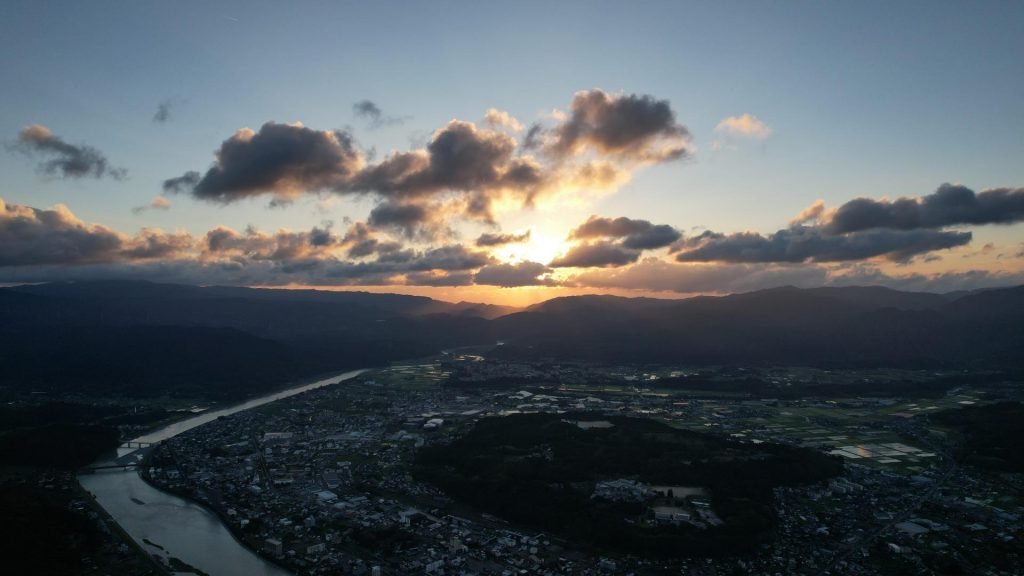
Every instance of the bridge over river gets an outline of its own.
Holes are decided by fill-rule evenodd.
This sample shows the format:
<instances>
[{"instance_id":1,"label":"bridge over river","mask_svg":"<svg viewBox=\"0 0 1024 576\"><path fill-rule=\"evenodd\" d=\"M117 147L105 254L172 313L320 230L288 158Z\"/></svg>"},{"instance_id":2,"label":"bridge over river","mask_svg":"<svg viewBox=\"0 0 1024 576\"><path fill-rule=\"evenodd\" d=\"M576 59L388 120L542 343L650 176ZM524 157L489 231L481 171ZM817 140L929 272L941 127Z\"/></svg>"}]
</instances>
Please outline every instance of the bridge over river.
<instances>
[{"instance_id":1,"label":"bridge over river","mask_svg":"<svg viewBox=\"0 0 1024 576\"><path fill-rule=\"evenodd\" d=\"M132 440L121 444L118 448L118 452L119 456L113 460L95 464L80 469L78 473L85 474L94 473L100 470L120 469L125 470L138 467L147 455L158 443Z\"/></svg>"}]
</instances>

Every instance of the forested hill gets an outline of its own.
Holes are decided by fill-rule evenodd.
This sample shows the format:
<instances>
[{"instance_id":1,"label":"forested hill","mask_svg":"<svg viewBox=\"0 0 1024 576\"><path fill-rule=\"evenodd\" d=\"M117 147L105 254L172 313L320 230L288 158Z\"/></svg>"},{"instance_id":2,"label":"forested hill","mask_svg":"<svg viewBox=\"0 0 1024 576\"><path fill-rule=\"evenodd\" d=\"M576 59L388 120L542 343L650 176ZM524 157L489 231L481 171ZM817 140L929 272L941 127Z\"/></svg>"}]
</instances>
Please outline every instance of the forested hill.
<instances>
[{"instance_id":1,"label":"forested hill","mask_svg":"<svg viewBox=\"0 0 1024 576\"><path fill-rule=\"evenodd\" d=\"M699 297L682 300L627 299L608 296L588 296L550 300L529 309L494 320L496 332L511 345L507 354L592 360L683 363L688 364L788 364L833 366L970 367L1022 366L1024 356L1024 287L992 290L949 298L937 294L901 292L875 287L801 289L784 287L721 297Z\"/></svg>"},{"instance_id":2,"label":"forested hill","mask_svg":"<svg viewBox=\"0 0 1024 576\"><path fill-rule=\"evenodd\" d=\"M295 378L431 354L456 346L504 343L499 354L520 358L689 364L941 367L1023 368L1024 357L1024 287L951 295L903 292L875 287L800 289L788 287L720 297L699 297L681 300L600 296L559 297L522 310L472 303L453 304L415 296L367 293L184 286L138 282L79 282L0 288L0 384L40 390L159 395L234 397L250 395Z\"/></svg>"}]
</instances>

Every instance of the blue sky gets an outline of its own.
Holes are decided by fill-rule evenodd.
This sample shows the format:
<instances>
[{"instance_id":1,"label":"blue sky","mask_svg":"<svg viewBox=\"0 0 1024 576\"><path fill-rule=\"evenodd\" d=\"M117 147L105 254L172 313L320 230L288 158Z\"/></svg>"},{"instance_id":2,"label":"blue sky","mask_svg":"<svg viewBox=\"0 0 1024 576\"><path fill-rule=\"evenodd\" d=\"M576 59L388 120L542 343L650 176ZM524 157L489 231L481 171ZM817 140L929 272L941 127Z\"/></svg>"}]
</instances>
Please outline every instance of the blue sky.
<instances>
[{"instance_id":1,"label":"blue sky","mask_svg":"<svg viewBox=\"0 0 1024 576\"><path fill-rule=\"evenodd\" d=\"M429 3L127 2L72 3L7 2L0 6L0 137L11 143L26 125L41 124L70 143L86 143L129 172L126 180L42 178L24 154L0 153L0 196L7 202L42 208L63 202L83 221L99 222L130 234L145 225L200 234L216 226L303 229L325 220L364 220L375 200L341 198L324 213L313 195L286 208L268 209L266 197L219 206L181 195L170 196L171 210L131 212L161 192L162 180L209 167L220 143L242 127L257 129L266 121L297 122L321 131L349 127L359 144L378 153L422 147L432 132L455 118L479 123L488 107L506 111L527 125L554 109L566 111L575 92L597 87L611 94L647 94L670 103L678 121L689 130L696 151L687 159L635 169L626 185L576 206L505 214L501 229L522 229L551 220L567 230L591 214L649 220L688 230L697 225L723 232L754 230L771 234L817 198L834 207L855 197L924 196L946 181L977 189L1024 186L1024 4L1012 2L927 2L696 2ZM726 138L714 129L723 118L751 113L772 129L768 139ZM353 114L352 104L365 98L404 122L373 130ZM974 242L1011 245L1022 240L1020 225L976 228ZM171 102L171 118L163 124L151 121L158 104Z\"/></svg>"}]
</instances>

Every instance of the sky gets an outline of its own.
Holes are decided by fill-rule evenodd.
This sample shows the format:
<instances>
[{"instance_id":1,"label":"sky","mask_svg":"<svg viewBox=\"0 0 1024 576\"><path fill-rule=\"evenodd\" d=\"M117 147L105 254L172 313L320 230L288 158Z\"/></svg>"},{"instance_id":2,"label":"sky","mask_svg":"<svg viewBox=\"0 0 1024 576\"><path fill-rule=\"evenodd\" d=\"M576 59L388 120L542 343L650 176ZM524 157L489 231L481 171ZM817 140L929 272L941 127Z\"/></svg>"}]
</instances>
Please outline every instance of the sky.
<instances>
[{"instance_id":1,"label":"sky","mask_svg":"<svg viewBox=\"0 0 1024 576\"><path fill-rule=\"evenodd\" d=\"M371 290L520 305L566 294L599 293L669 297L740 292L777 286L868 285L939 292L1024 284L1024 4L1013 2L517 2L355 3L333 2L11 2L0 7L0 283L118 278L208 284Z\"/></svg>"}]
</instances>

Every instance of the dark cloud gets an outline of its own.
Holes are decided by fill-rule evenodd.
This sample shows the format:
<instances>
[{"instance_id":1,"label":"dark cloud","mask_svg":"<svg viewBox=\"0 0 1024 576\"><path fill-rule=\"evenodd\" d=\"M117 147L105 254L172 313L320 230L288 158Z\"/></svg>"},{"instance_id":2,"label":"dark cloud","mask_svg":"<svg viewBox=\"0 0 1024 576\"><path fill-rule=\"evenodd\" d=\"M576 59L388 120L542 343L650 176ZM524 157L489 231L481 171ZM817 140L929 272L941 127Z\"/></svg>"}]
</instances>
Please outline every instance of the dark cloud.
<instances>
[{"instance_id":1,"label":"dark cloud","mask_svg":"<svg viewBox=\"0 0 1024 576\"><path fill-rule=\"evenodd\" d=\"M625 248L618 244L609 242L600 241L598 242L580 244L571 248L566 254L553 260L549 265L554 268L567 267L611 267L622 266L635 262L639 259L641 251Z\"/></svg>"},{"instance_id":2,"label":"dark cloud","mask_svg":"<svg viewBox=\"0 0 1024 576\"><path fill-rule=\"evenodd\" d=\"M1024 221L1024 188L995 188L976 193L967 187L947 183L940 186L933 194L918 198L900 198L894 201L857 198L844 204L831 214L824 227L827 232L835 234L881 228L904 230L934 228L968 224L982 225L989 224L1010 224Z\"/></svg>"},{"instance_id":3,"label":"dark cloud","mask_svg":"<svg viewBox=\"0 0 1024 576\"><path fill-rule=\"evenodd\" d=\"M121 253L123 257L130 259L160 259L177 257L188 254L194 245L194 238L189 234L184 232L172 233L166 233L158 229L143 228L137 236L130 241L126 243Z\"/></svg>"},{"instance_id":4,"label":"dark cloud","mask_svg":"<svg viewBox=\"0 0 1024 576\"><path fill-rule=\"evenodd\" d=\"M156 111L153 117L153 122L158 123L167 123L171 118L172 109L174 104L172 100L166 100L160 103L159 103Z\"/></svg>"},{"instance_id":5,"label":"dark cloud","mask_svg":"<svg viewBox=\"0 0 1024 576\"><path fill-rule=\"evenodd\" d=\"M112 166L102 152L88 145L73 145L56 136L46 127L35 124L21 130L15 148L29 155L50 158L40 162L37 167L40 172L46 175L77 179L86 177L101 178L108 176L116 180L123 180L128 173L125 169Z\"/></svg>"},{"instance_id":6,"label":"dark cloud","mask_svg":"<svg viewBox=\"0 0 1024 576\"><path fill-rule=\"evenodd\" d=\"M193 245L193 238L185 232L167 233L162 230L143 228L138 235L131 237L102 225L90 225L77 218L66 206L58 205L49 209L39 209L27 206L7 203L0 199L0 267L14 266L83 265L175 257L189 253Z\"/></svg>"},{"instance_id":7,"label":"dark cloud","mask_svg":"<svg viewBox=\"0 0 1024 576\"><path fill-rule=\"evenodd\" d=\"M333 222L325 222L322 228L318 227L313 227L309 234L309 242L311 246L320 247L330 246L338 243L338 239L332 232Z\"/></svg>"},{"instance_id":8,"label":"dark cloud","mask_svg":"<svg viewBox=\"0 0 1024 576\"><path fill-rule=\"evenodd\" d=\"M626 237L622 243L624 247L635 249L652 249L661 248L672 244L681 238L681 234L669 225L653 225L646 230L632 234Z\"/></svg>"},{"instance_id":9,"label":"dark cloud","mask_svg":"<svg viewBox=\"0 0 1024 576\"><path fill-rule=\"evenodd\" d=\"M102 225L86 225L62 204L46 210L15 204L9 204L0 199L0 266L63 264L81 264L113 261L117 259L126 239L124 235Z\"/></svg>"},{"instance_id":10,"label":"dark cloud","mask_svg":"<svg viewBox=\"0 0 1024 576\"><path fill-rule=\"evenodd\" d=\"M608 238L623 238L621 245L625 248L640 250L661 248L672 244L681 238L681 234L671 226L665 225L654 225L645 220L637 220L621 217L612 219L592 215L589 219L570 233L570 238L579 239Z\"/></svg>"},{"instance_id":11,"label":"dark cloud","mask_svg":"<svg viewBox=\"0 0 1024 576\"><path fill-rule=\"evenodd\" d=\"M520 234L484 233L479 236L475 242L477 246L484 247L497 246L515 243L520 243L527 242L530 238L532 231L528 230Z\"/></svg>"},{"instance_id":12,"label":"dark cloud","mask_svg":"<svg viewBox=\"0 0 1024 576\"><path fill-rule=\"evenodd\" d=\"M548 184L544 168L533 158L515 156L516 140L503 132L477 129L472 123L453 121L435 134L424 150L393 154L373 165L365 166L365 159L346 133L317 131L297 125L267 123L257 132L241 130L221 145L215 165L203 175L193 171L164 182L164 190L170 192L189 191L198 198L224 203L267 192L286 202L304 191L330 190L342 194L372 194L391 204L384 207L378 218L383 218L397 206L403 206L405 217L429 208L423 205L423 199L449 192L462 196L463 216L493 222L492 202L506 194L527 203Z\"/></svg>"},{"instance_id":13,"label":"dark cloud","mask_svg":"<svg viewBox=\"0 0 1024 576\"><path fill-rule=\"evenodd\" d=\"M409 269L415 271L441 270L452 271L459 271L475 269L491 263L495 261L488 253L468 250L460 244L456 244L429 249L424 251L410 263Z\"/></svg>"},{"instance_id":14,"label":"dark cloud","mask_svg":"<svg viewBox=\"0 0 1024 576\"><path fill-rule=\"evenodd\" d=\"M644 162L659 162L682 158L690 153L689 136L687 129L676 121L675 114L666 100L657 100L647 95L612 95L597 89L575 93L570 105L569 118L550 132L544 151L555 157L568 157L591 151L598 154Z\"/></svg>"},{"instance_id":15,"label":"dark cloud","mask_svg":"<svg viewBox=\"0 0 1024 576\"><path fill-rule=\"evenodd\" d=\"M351 258L361 258L375 254L382 255L391 255L399 252L402 247L400 243L383 241L378 238L375 231L366 223L356 222L349 227L339 244L347 248L347 255Z\"/></svg>"},{"instance_id":16,"label":"dark cloud","mask_svg":"<svg viewBox=\"0 0 1024 576\"><path fill-rule=\"evenodd\" d=\"M408 117L385 116L380 107L370 100L363 100L353 104L353 112L358 117L368 120L371 128L374 129L385 126L402 124L410 118Z\"/></svg>"},{"instance_id":17,"label":"dark cloud","mask_svg":"<svg viewBox=\"0 0 1024 576\"><path fill-rule=\"evenodd\" d=\"M776 262L839 262L884 257L892 261L906 261L919 254L966 245L972 238L971 232L951 232L928 230L869 230L855 233L835 235L827 234L817 227L794 226L766 236L753 232L722 234L709 231L685 240L676 246L681 250L675 258L681 262L731 262L735 263Z\"/></svg>"},{"instance_id":18,"label":"dark cloud","mask_svg":"<svg viewBox=\"0 0 1024 576\"><path fill-rule=\"evenodd\" d=\"M287 230L280 230L272 234L250 227L241 233L225 226L220 226L206 233L204 257L283 261L296 261L306 259L317 259L332 256L334 248L340 247L341 241L331 231L330 223L321 227L313 227L309 232L294 232Z\"/></svg>"},{"instance_id":19,"label":"dark cloud","mask_svg":"<svg viewBox=\"0 0 1024 576\"><path fill-rule=\"evenodd\" d=\"M554 281L549 278L540 278L553 272L551 268L539 263L526 261L516 264L498 263L489 265L482 268L475 274L474 279L475 283L481 285L491 285L503 287L554 285Z\"/></svg>"},{"instance_id":20,"label":"dark cloud","mask_svg":"<svg viewBox=\"0 0 1024 576\"><path fill-rule=\"evenodd\" d=\"M517 205L527 208L546 195L614 187L627 180L637 165L676 158L688 152L688 133L676 121L668 103L646 96L606 94L597 90L575 94L570 115L546 133L538 124L530 129L522 146L510 133L523 129L509 114L491 108L484 119L491 129L455 119L433 133L421 148L391 154L378 161L369 161L367 153L355 146L350 135L342 131L316 131L302 126L269 122L257 131L242 129L221 144L212 167L204 173L192 171L163 182L166 192L188 192L200 199L225 203L260 194L274 194L273 206L285 205L302 193L332 192L344 195L371 196L381 205L371 219L378 226L402 226L406 235L445 230L447 219L460 218L495 224L495 205ZM641 248L660 244L672 231L666 226L627 243ZM376 104L367 100L355 104L355 113L376 123L387 118ZM536 157L523 152L535 147L541 152ZM430 226L410 224L429 220Z\"/></svg>"},{"instance_id":21,"label":"dark cloud","mask_svg":"<svg viewBox=\"0 0 1024 576\"><path fill-rule=\"evenodd\" d=\"M353 104L353 110L356 115L357 116L370 119L372 121L380 119L383 114L380 108L376 104L369 100L363 100Z\"/></svg>"},{"instance_id":22,"label":"dark cloud","mask_svg":"<svg viewBox=\"0 0 1024 576\"><path fill-rule=\"evenodd\" d=\"M543 127L538 123L533 123L527 130L522 142L522 148L525 150L531 150L539 148L542 143L542 137L544 133Z\"/></svg>"},{"instance_id":23,"label":"dark cloud","mask_svg":"<svg viewBox=\"0 0 1024 576\"><path fill-rule=\"evenodd\" d=\"M427 206L414 203L384 202L373 208L368 218L368 224L376 227L398 229L407 237L413 237L432 221L434 214Z\"/></svg>"},{"instance_id":24,"label":"dark cloud","mask_svg":"<svg viewBox=\"0 0 1024 576\"><path fill-rule=\"evenodd\" d=\"M601 237L621 237L646 230L651 227L651 222L644 220L635 220L624 217L614 218L607 218L593 215L569 234L571 238L585 239Z\"/></svg>"},{"instance_id":25,"label":"dark cloud","mask_svg":"<svg viewBox=\"0 0 1024 576\"><path fill-rule=\"evenodd\" d=\"M247 129L240 130L221 144L215 164L201 177L194 172L164 181L164 189L170 191L190 190L196 198L223 203L263 193L274 193L280 198L291 198L303 192L337 188L362 168L365 161L348 134L340 131L316 131L303 126L268 122L257 132Z\"/></svg>"},{"instance_id":26,"label":"dark cloud","mask_svg":"<svg viewBox=\"0 0 1024 576\"><path fill-rule=\"evenodd\" d=\"M446 190L463 191L484 191L502 188L536 185L542 182L541 166L526 159L512 157L517 144L512 137L500 132L478 129L471 123L454 120L444 128L436 132L425 150L394 154L358 174L347 188L356 191L374 192L386 197L395 196L421 196Z\"/></svg>"},{"instance_id":27,"label":"dark cloud","mask_svg":"<svg viewBox=\"0 0 1024 576\"><path fill-rule=\"evenodd\" d=\"M162 184L162 188L164 192L175 193L181 193L192 192L203 177L198 171L189 171L181 176L165 180Z\"/></svg>"}]
</instances>

